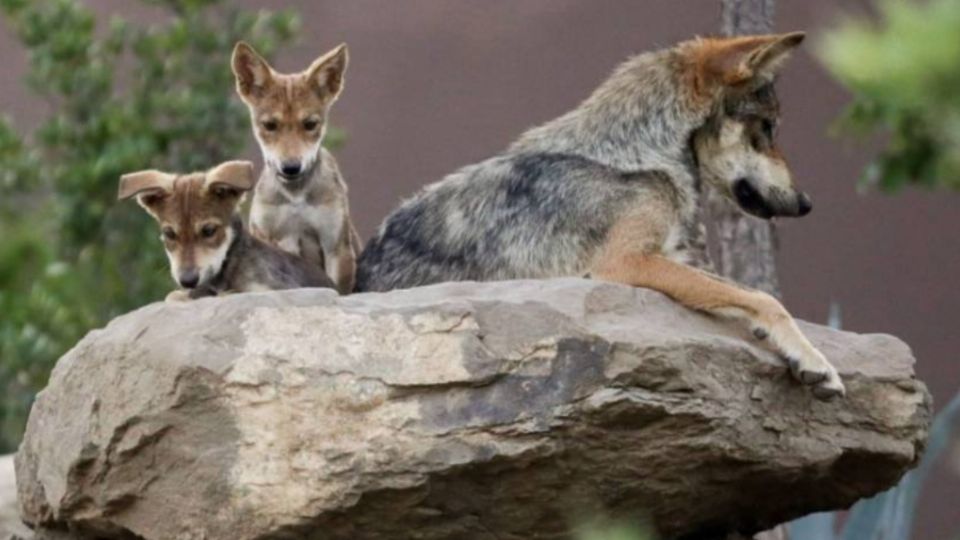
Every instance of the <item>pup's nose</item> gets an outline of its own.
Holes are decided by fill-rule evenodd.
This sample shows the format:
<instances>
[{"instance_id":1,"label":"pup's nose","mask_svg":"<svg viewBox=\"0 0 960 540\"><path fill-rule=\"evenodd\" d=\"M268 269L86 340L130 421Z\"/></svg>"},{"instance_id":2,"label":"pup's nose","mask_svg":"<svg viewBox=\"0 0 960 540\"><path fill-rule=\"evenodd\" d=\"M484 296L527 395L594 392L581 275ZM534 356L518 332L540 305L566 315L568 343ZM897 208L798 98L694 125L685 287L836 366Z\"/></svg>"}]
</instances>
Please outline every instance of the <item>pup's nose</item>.
<instances>
[{"instance_id":1,"label":"pup's nose","mask_svg":"<svg viewBox=\"0 0 960 540\"><path fill-rule=\"evenodd\" d=\"M805 193L800 193L798 199L798 216L804 216L809 214L812 209L812 202L809 196Z\"/></svg>"},{"instance_id":2,"label":"pup's nose","mask_svg":"<svg viewBox=\"0 0 960 540\"><path fill-rule=\"evenodd\" d=\"M196 287L199 281L199 272L194 269L184 271L179 274L179 282L182 287L187 289L191 289Z\"/></svg>"},{"instance_id":3,"label":"pup's nose","mask_svg":"<svg viewBox=\"0 0 960 540\"><path fill-rule=\"evenodd\" d=\"M281 171L283 175L290 176L298 176L301 172L301 165L299 161L286 161L281 164Z\"/></svg>"}]
</instances>

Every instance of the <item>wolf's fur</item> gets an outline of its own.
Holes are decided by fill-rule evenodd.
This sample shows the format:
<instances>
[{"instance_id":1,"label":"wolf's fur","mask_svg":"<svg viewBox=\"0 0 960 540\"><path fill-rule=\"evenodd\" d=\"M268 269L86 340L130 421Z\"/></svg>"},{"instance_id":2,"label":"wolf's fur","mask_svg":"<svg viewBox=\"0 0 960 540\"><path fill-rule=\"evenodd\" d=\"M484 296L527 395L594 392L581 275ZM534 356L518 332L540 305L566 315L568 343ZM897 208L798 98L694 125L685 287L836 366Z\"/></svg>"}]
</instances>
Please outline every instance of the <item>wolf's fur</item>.
<instances>
[{"instance_id":1,"label":"wolf's fur","mask_svg":"<svg viewBox=\"0 0 960 540\"><path fill-rule=\"evenodd\" d=\"M232 63L237 83L237 92L250 110L254 133L263 154L265 166L256 188L251 208L251 229L254 235L296 255L300 255L326 272L344 295L353 289L357 256L360 244L350 218L346 185L332 155L322 147L328 112L342 90L344 72L347 65L347 48L342 45L322 56L304 71L293 74L278 74L248 44L237 43Z\"/></svg>"},{"instance_id":2,"label":"wolf's fur","mask_svg":"<svg viewBox=\"0 0 960 540\"><path fill-rule=\"evenodd\" d=\"M184 299L225 293L305 287L333 287L332 283L322 271L298 257L282 251L247 234L237 210L244 194L254 186L253 166L250 162L226 162L207 172L180 176L153 170L127 174L120 179L119 199L137 197L138 203L157 220L174 279L183 288L170 294L169 299Z\"/></svg>"},{"instance_id":3,"label":"wolf's fur","mask_svg":"<svg viewBox=\"0 0 960 540\"><path fill-rule=\"evenodd\" d=\"M702 255L703 233L696 220L701 178L726 194L745 210L761 217L806 214L810 199L793 187L789 171L774 144L773 132L779 116L772 84L776 70L803 34L726 39L697 39L663 51L642 54L626 62L577 109L525 134L502 155L465 168L426 188L392 212L359 257L358 291L380 291L452 280L489 280L587 275L658 290L695 309L743 321L787 358L799 380L814 385L815 394L826 399L844 392L836 371L806 339L779 302L765 294L740 287L686 265Z\"/></svg>"}]
</instances>

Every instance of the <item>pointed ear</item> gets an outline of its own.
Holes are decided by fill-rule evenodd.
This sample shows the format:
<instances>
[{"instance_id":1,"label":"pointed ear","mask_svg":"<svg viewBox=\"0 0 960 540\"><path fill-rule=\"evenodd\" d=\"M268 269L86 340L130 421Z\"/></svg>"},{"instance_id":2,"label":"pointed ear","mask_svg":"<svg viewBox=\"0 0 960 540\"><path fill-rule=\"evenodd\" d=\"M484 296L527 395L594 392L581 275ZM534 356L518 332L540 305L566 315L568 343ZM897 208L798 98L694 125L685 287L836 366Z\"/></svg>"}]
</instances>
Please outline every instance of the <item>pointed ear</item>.
<instances>
[{"instance_id":1,"label":"pointed ear","mask_svg":"<svg viewBox=\"0 0 960 540\"><path fill-rule=\"evenodd\" d=\"M252 189L256 182L253 163L247 161L229 161L212 168L206 175L205 184L208 190L220 197L235 197Z\"/></svg>"},{"instance_id":2,"label":"pointed ear","mask_svg":"<svg viewBox=\"0 0 960 540\"><path fill-rule=\"evenodd\" d=\"M805 40L805 32L793 32L772 36L774 40L764 47L754 52L748 60L748 64L755 76L771 76L778 72L782 65L789 57L791 52Z\"/></svg>"},{"instance_id":3,"label":"pointed ear","mask_svg":"<svg viewBox=\"0 0 960 540\"><path fill-rule=\"evenodd\" d=\"M272 69L269 65L250 45L242 41L237 43L234 49L232 59L232 69L236 79L236 86L238 94L245 99L255 98L263 95L264 90L272 79Z\"/></svg>"},{"instance_id":4,"label":"pointed ear","mask_svg":"<svg viewBox=\"0 0 960 540\"><path fill-rule=\"evenodd\" d=\"M172 190L174 181L176 177L175 175L155 170L146 170L123 175L120 180L118 194L118 200L124 200L136 195L139 204L148 210L169 195Z\"/></svg>"},{"instance_id":5,"label":"pointed ear","mask_svg":"<svg viewBox=\"0 0 960 540\"><path fill-rule=\"evenodd\" d=\"M319 95L333 100L337 98L343 87L344 74L348 64L348 46L344 43L330 51L313 62L306 72Z\"/></svg>"},{"instance_id":6,"label":"pointed ear","mask_svg":"<svg viewBox=\"0 0 960 540\"><path fill-rule=\"evenodd\" d=\"M802 32L794 32L789 34L747 36L704 41L700 46L698 64L702 78L709 82L717 83L728 86L737 86L755 79L769 79L773 77L795 47L803 41L806 35Z\"/></svg>"}]
</instances>

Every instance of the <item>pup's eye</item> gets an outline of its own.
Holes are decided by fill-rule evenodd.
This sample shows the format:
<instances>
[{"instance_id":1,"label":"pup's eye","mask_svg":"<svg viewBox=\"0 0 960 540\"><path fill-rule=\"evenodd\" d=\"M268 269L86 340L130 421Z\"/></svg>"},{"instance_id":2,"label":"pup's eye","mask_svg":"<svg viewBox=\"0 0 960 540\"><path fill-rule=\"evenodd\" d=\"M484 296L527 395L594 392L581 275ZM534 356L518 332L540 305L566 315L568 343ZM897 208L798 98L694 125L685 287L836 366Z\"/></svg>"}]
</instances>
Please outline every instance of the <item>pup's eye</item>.
<instances>
[{"instance_id":1,"label":"pup's eye","mask_svg":"<svg viewBox=\"0 0 960 540\"><path fill-rule=\"evenodd\" d=\"M213 237L217 233L218 229L217 225L210 224L206 224L201 228L200 233L203 238L208 239Z\"/></svg>"},{"instance_id":2,"label":"pup's eye","mask_svg":"<svg viewBox=\"0 0 960 540\"><path fill-rule=\"evenodd\" d=\"M171 241L175 241L177 239L177 235L173 229L169 227L164 227L161 232L163 239Z\"/></svg>"},{"instance_id":3,"label":"pup's eye","mask_svg":"<svg viewBox=\"0 0 960 540\"><path fill-rule=\"evenodd\" d=\"M319 125L319 121L315 119L308 119L303 121L303 126L306 131L312 131L316 129Z\"/></svg>"},{"instance_id":4,"label":"pup's eye","mask_svg":"<svg viewBox=\"0 0 960 540\"><path fill-rule=\"evenodd\" d=\"M262 122L263 129L269 132L276 131L279 126L278 122L275 120L267 120Z\"/></svg>"}]
</instances>

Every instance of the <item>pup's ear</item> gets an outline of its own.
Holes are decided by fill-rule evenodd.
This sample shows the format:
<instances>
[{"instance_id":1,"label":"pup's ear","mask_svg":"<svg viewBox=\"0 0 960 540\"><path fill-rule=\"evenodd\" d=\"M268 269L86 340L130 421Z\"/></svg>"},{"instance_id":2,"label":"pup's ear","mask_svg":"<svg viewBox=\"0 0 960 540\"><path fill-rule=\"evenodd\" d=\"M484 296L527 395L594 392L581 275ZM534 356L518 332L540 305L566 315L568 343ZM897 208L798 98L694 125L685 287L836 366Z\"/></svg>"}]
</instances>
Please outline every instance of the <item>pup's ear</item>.
<instances>
[{"instance_id":1,"label":"pup's ear","mask_svg":"<svg viewBox=\"0 0 960 540\"><path fill-rule=\"evenodd\" d=\"M794 48L804 41L805 35L802 31L783 34L748 36L715 40L707 40L701 43L697 63L703 79L709 83L717 83L728 86L737 86L755 79L771 80L775 75Z\"/></svg>"},{"instance_id":2,"label":"pup's ear","mask_svg":"<svg viewBox=\"0 0 960 540\"><path fill-rule=\"evenodd\" d=\"M342 91L344 75L348 64L348 53L347 46L344 42L313 62L306 72L318 94L334 101Z\"/></svg>"},{"instance_id":3,"label":"pup's ear","mask_svg":"<svg viewBox=\"0 0 960 540\"><path fill-rule=\"evenodd\" d=\"M268 63L248 44L241 41L236 44L233 52L231 66L236 79L236 86L238 94L245 99L252 99L262 96L272 77L272 70Z\"/></svg>"},{"instance_id":4,"label":"pup's ear","mask_svg":"<svg viewBox=\"0 0 960 540\"><path fill-rule=\"evenodd\" d=\"M256 182L253 163L246 161L228 161L213 168L207 173L205 181L206 188L211 192L220 197L238 197L253 188Z\"/></svg>"},{"instance_id":5,"label":"pup's ear","mask_svg":"<svg viewBox=\"0 0 960 540\"><path fill-rule=\"evenodd\" d=\"M174 181L176 177L175 175L155 170L147 170L126 174L121 176L118 193L118 200L123 200L137 195L137 202L149 211L169 195L172 190Z\"/></svg>"}]
</instances>

